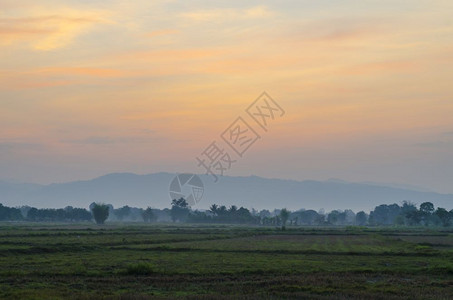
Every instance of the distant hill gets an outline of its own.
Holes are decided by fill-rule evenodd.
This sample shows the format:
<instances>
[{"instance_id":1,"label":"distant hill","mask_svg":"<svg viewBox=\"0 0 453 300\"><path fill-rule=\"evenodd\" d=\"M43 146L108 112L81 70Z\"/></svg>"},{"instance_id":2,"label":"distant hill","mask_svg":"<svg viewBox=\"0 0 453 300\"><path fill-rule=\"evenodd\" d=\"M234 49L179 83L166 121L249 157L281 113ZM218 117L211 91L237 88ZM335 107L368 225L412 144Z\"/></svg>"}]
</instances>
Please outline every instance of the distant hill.
<instances>
[{"instance_id":1,"label":"distant hill","mask_svg":"<svg viewBox=\"0 0 453 300\"><path fill-rule=\"evenodd\" d=\"M286 207L293 210L302 208L319 210L323 207L326 211L337 209L369 210L380 204L400 203L405 200L419 204L426 201L432 202L437 206L443 207L449 210L453 208L453 194L441 194L433 192L393 186L382 186L375 183L351 183L339 180L317 181L310 180L302 181L262 178L256 176L240 177L226 176L220 178L218 183L213 183L211 176L201 175L205 188L205 193L202 200L193 208L207 209L211 204L235 205L259 209L270 209ZM9 206L29 205L41 208L60 208L68 205L87 208L92 201L109 203L116 207L126 205L140 207L148 207L162 208L170 206L170 198L168 192L170 182L175 175L170 173L157 173L145 175L140 175L129 173L113 173L90 180L45 185L9 183L0 181L0 203Z\"/></svg>"}]
</instances>

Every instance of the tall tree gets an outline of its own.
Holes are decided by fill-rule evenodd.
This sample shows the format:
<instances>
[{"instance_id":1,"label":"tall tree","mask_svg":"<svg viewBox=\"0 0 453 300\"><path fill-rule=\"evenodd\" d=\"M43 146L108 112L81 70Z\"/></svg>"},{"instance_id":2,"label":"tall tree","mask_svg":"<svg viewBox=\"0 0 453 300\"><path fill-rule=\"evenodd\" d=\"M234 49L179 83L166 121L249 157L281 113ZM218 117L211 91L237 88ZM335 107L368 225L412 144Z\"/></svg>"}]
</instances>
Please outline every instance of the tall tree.
<instances>
[{"instance_id":1,"label":"tall tree","mask_svg":"<svg viewBox=\"0 0 453 300\"><path fill-rule=\"evenodd\" d=\"M180 222L184 222L187 218L190 212L190 208L187 202L184 198L179 198L181 199L173 199L172 202L172 207L170 213L173 222L180 221Z\"/></svg>"},{"instance_id":2,"label":"tall tree","mask_svg":"<svg viewBox=\"0 0 453 300\"><path fill-rule=\"evenodd\" d=\"M450 226L452 221L453 221L453 214L445 209L443 208L437 208L437 209L434 213L436 216L440 221L442 225L442 226L446 227Z\"/></svg>"},{"instance_id":3,"label":"tall tree","mask_svg":"<svg viewBox=\"0 0 453 300\"><path fill-rule=\"evenodd\" d=\"M361 211L356 214L355 223L357 225L362 226L366 225L367 219L367 214L363 211Z\"/></svg>"},{"instance_id":4,"label":"tall tree","mask_svg":"<svg viewBox=\"0 0 453 300\"><path fill-rule=\"evenodd\" d=\"M286 228L286 224L290 214L290 210L289 212L286 208L284 208L280 211L280 215L282 226L282 230L285 230Z\"/></svg>"},{"instance_id":5,"label":"tall tree","mask_svg":"<svg viewBox=\"0 0 453 300\"><path fill-rule=\"evenodd\" d=\"M4 206L0 203L0 220L11 221L15 221L24 219L19 208L12 208Z\"/></svg>"},{"instance_id":6,"label":"tall tree","mask_svg":"<svg viewBox=\"0 0 453 300\"><path fill-rule=\"evenodd\" d=\"M218 205L214 204L213 203L210 207L209 211L214 215L217 216L218 214Z\"/></svg>"},{"instance_id":7,"label":"tall tree","mask_svg":"<svg viewBox=\"0 0 453 300\"><path fill-rule=\"evenodd\" d=\"M435 209L433 203L429 202L425 202L420 205L420 209L419 210L421 214L422 219L425 226L427 226L431 223L432 219L432 215Z\"/></svg>"},{"instance_id":8,"label":"tall tree","mask_svg":"<svg viewBox=\"0 0 453 300\"><path fill-rule=\"evenodd\" d=\"M333 210L328 214L327 219L328 223L333 225L337 225L338 221L339 221L339 217L340 213L338 210Z\"/></svg>"},{"instance_id":9,"label":"tall tree","mask_svg":"<svg viewBox=\"0 0 453 300\"><path fill-rule=\"evenodd\" d=\"M104 223L107 219L109 215L109 206L105 204L101 203L95 203L92 206L91 210L96 223L99 224L104 224Z\"/></svg>"},{"instance_id":10,"label":"tall tree","mask_svg":"<svg viewBox=\"0 0 453 300\"><path fill-rule=\"evenodd\" d=\"M433 203L429 202L425 202L420 205L420 211L422 211L424 213L429 214L433 213L435 208L434 207Z\"/></svg>"},{"instance_id":11,"label":"tall tree","mask_svg":"<svg viewBox=\"0 0 453 300\"><path fill-rule=\"evenodd\" d=\"M118 220L122 221L125 217L129 216L130 212L131 212L131 208L128 206L126 205L122 207L114 210L114 213Z\"/></svg>"},{"instance_id":12,"label":"tall tree","mask_svg":"<svg viewBox=\"0 0 453 300\"><path fill-rule=\"evenodd\" d=\"M156 220L156 217L154 213L153 212L151 207L147 207L147 209L142 212L142 217L145 223L146 222L152 222Z\"/></svg>"}]
</instances>

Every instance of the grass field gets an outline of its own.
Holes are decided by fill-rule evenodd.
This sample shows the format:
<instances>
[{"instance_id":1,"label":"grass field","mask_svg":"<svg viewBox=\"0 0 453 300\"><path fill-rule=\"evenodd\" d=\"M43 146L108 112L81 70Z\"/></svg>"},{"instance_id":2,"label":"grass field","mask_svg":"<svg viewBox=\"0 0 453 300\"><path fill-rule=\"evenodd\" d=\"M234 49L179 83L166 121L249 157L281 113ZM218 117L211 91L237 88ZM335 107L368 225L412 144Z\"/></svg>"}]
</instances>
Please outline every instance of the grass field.
<instances>
[{"instance_id":1,"label":"grass field","mask_svg":"<svg viewBox=\"0 0 453 300\"><path fill-rule=\"evenodd\" d=\"M204 226L138 225L107 225L103 226L85 225L1 224L0 229L0 299L171 299L178 298L201 299L274 299L289 298L342 299L453 299L453 231L404 228L289 228L285 231L274 228L208 225Z\"/></svg>"}]
</instances>

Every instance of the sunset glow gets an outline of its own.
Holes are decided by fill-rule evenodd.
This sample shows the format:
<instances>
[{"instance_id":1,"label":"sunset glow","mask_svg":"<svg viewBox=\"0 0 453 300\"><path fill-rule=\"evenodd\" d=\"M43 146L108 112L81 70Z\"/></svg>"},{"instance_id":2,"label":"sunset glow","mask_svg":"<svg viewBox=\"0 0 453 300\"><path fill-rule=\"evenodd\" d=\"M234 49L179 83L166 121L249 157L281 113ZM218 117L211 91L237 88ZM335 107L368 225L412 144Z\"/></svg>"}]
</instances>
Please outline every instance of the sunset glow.
<instances>
[{"instance_id":1,"label":"sunset glow","mask_svg":"<svg viewBox=\"0 0 453 300\"><path fill-rule=\"evenodd\" d=\"M422 186L441 192L453 193L453 84L453 2L449 1L200 1L17 1L1 0L0 14L0 179L45 183L91 178L111 172L151 173L161 171L202 173L194 158L213 141L265 90L287 111L285 117L276 121L265 135L228 174L299 179L327 179L332 177L355 181L396 182Z\"/></svg>"}]
</instances>

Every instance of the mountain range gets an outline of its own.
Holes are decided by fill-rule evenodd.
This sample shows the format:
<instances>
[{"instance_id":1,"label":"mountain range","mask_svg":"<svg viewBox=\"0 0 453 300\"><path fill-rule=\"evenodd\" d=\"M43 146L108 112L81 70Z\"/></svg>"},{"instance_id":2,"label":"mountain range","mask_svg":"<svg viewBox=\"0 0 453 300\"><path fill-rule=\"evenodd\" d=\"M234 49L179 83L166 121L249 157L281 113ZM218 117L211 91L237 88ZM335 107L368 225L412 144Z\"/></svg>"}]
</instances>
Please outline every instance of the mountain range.
<instances>
[{"instance_id":1,"label":"mountain range","mask_svg":"<svg viewBox=\"0 0 453 300\"><path fill-rule=\"evenodd\" d=\"M243 206L249 208L262 209L287 208L293 210L305 208L317 210L348 209L368 211L381 204L401 204L404 200L419 204L426 201L431 201L435 206L443 207L449 210L453 208L453 194L442 194L409 186L381 185L374 183L355 183L338 180L317 181L311 180L300 181L281 179L273 179L254 176L241 177L237 176L221 176L216 184L210 175L199 175L204 185L204 193L202 199L192 208L199 209L207 209L211 204ZM25 183L15 183L0 181L0 203L7 206L17 206L28 205L40 208L60 208L70 205L76 207L88 207L91 202L103 202L118 207L126 205L145 208L149 206L156 208L170 207L169 185L176 174L161 172L144 175L139 175L131 173L113 173L89 180L77 181L44 185Z\"/></svg>"}]
</instances>

